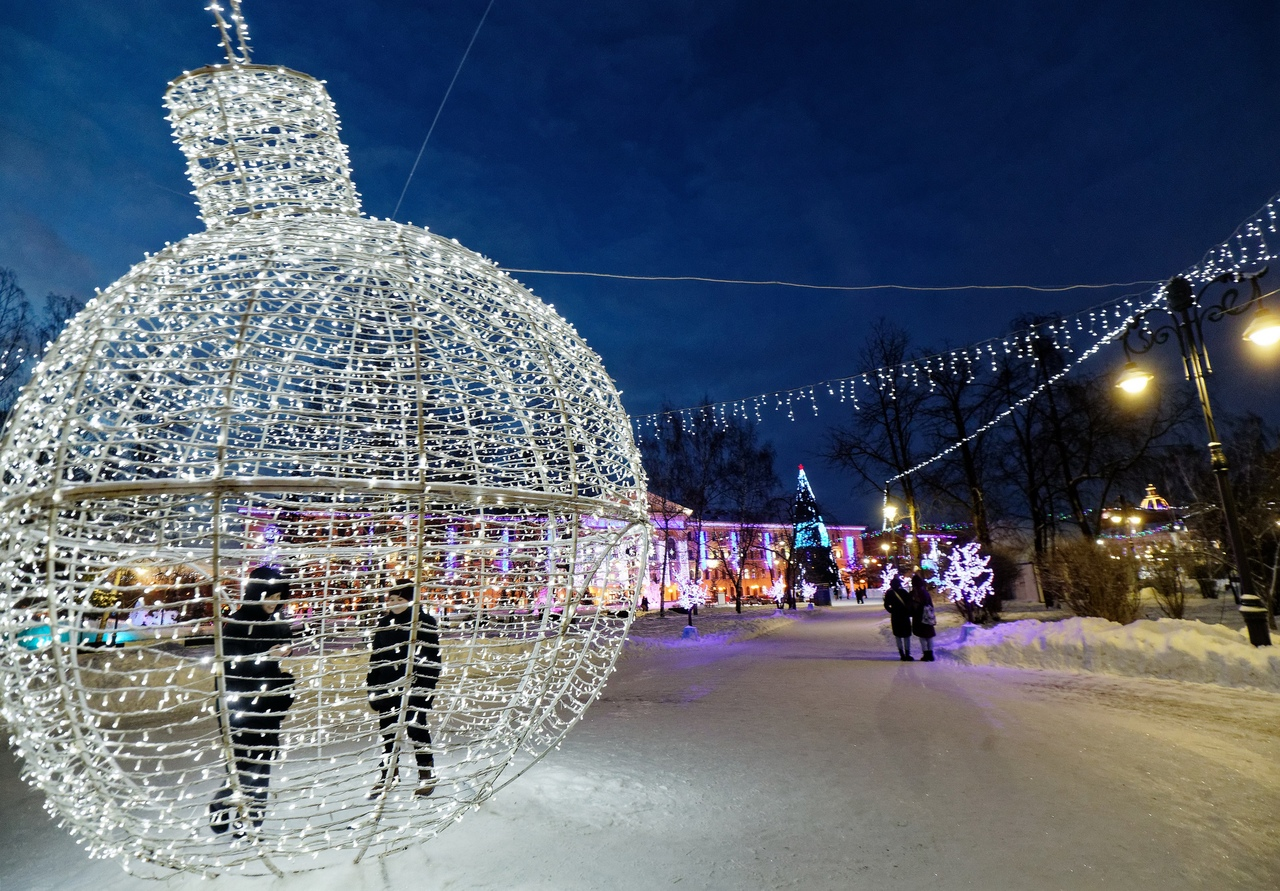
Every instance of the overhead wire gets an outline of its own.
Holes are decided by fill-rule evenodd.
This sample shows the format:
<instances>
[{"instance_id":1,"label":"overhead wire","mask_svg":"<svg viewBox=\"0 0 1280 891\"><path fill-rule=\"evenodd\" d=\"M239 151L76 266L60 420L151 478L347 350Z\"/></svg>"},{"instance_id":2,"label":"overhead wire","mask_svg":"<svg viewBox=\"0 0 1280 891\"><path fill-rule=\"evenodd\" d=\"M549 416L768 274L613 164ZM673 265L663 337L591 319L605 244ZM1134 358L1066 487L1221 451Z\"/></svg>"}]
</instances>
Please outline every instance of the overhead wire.
<instances>
[{"instance_id":1,"label":"overhead wire","mask_svg":"<svg viewBox=\"0 0 1280 891\"><path fill-rule=\"evenodd\" d=\"M391 215L391 220L396 218L409 186L419 164L429 140L432 135L447 101L475 42L495 1L490 0L466 48L441 101L426 135L422 143Z\"/></svg>"},{"instance_id":2,"label":"overhead wire","mask_svg":"<svg viewBox=\"0 0 1280 891\"><path fill-rule=\"evenodd\" d=\"M1020 290L1043 293L1061 293L1079 290L1104 290L1125 287L1146 287L1160 284L1160 280L1149 280L1095 284L1077 284L1058 286L1045 286L1021 284L1003 285L984 285L976 284L933 286L886 283L862 285L832 285L773 280L749 280L687 275L671 276L537 269L503 267L508 273L587 277L607 279L658 282L696 282L734 285L787 287L800 289L851 292L883 291L887 290L913 292L1004 291Z\"/></svg>"}]
</instances>

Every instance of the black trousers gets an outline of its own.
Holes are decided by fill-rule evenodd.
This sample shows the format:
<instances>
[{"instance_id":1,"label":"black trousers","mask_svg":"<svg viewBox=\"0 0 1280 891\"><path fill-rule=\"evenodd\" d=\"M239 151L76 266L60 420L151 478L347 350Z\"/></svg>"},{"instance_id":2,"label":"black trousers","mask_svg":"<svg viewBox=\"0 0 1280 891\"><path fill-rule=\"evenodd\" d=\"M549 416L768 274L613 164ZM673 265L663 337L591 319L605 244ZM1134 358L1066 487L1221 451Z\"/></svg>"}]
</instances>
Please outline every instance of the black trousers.
<instances>
[{"instance_id":1,"label":"black trousers","mask_svg":"<svg viewBox=\"0 0 1280 891\"><path fill-rule=\"evenodd\" d=\"M271 764L279 751L281 721L273 716L269 718L256 715L242 716L232 722L231 731L233 758L229 767L248 800L238 810L232 803L233 786L230 781L215 795L210 807L210 825L216 833L226 832L236 818L237 811L255 827L261 827L264 817ZM255 726L247 727L242 724L245 717L250 717ZM242 826L236 833L243 834Z\"/></svg>"},{"instance_id":2,"label":"black trousers","mask_svg":"<svg viewBox=\"0 0 1280 891\"><path fill-rule=\"evenodd\" d=\"M235 769L242 787L253 797L262 799L266 797L271 765L279 751L280 739L280 726L277 721L274 727L232 728L231 733Z\"/></svg>"},{"instance_id":3,"label":"black trousers","mask_svg":"<svg viewBox=\"0 0 1280 891\"><path fill-rule=\"evenodd\" d=\"M411 700L406 708L404 725L406 734L413 745L416 762L421 770L431 770L434 765L428 719L431 700L424 702ZM378 717L383 743L383 772L386 773L393 753L399 726L399 699L377 701ZM393 707L383 708L378 706L384 702Z\"/></svg>"},{"instance_id":4,"label":"black trousers","mask_svg":"<svg viewBox=\"0 0 1280 891\"><path fill-rule=\"evenodd\" d=\"M231 769L238 776L241 787L255 798L266 799L272 761L279 755L281 729L285 715L294 698L286 692L272 695L261 695L249 701L243 693L234 694L232 709L227 717L229 725L233 754ZM219 709L219 723L221 727L224 713Z\"/></svg>"}]
</instances>

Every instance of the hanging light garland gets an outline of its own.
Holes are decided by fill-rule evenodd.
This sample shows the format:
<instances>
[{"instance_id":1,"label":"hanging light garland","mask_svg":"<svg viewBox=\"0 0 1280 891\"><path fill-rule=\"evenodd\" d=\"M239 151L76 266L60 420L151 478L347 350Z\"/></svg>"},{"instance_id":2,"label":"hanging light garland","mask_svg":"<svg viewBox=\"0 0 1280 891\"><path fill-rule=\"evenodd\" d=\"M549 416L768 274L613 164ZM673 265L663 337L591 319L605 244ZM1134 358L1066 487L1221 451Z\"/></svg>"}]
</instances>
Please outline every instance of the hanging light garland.
<instances>
[{"instance_id":1,"label":"hanging light garland","mask_svg":"<svg viewBox=\"0 0 1280 891\"><path fill-rule=\"evenodd\" d=\"M1075 357L962 440L955 441L928 458L886 480L886 500L889 485L939 461L995 427L1119 337L1133 322L1146 326L1146 314L1165 299L1163 281L1147 296L1128 295L1088 308L1063 319L948 351L850 376L733 400L632 416L639 436L660 433L662 425L679 420L684 424L705 413L723 424L729 417L761 423L769 410L795 421L797 411L806 407L817 417L821 400L837 398L859 410L858 391L894 394L899 386L936 388L938 375L964 374L971 382L988 367L992 373L999 371L1001 357L1011 357L1036 365L1038 352L1050 347L1056 354ZM1200 263L1180 274L1195 285L1213 281L1221 275L1274 261L1278 257L1271 243L1280 219L1280 196L1278 192L1221 244L1209 250Z\"/></svg>"},{"instance_id":2,"label":"hanging light garland","mask_svg":"<svg viewBox=\"0 0 1280 891\"><path fill-rule=\"evenodd\" d=\"M283 873L400 850L455 823L558 743L602 689L622 646L646 563L647 517L641 464L619 396L598 358L563 318L483 257L423 229L362 216L334 106L321 83L294 70L250 63L248 36L236 2L230 26L213 4L228 63L185 73L170 85L165 101L207 228L150 256L96 296L45 355L14 408L0 454L0 704L28 780L45 792L48 808L94 855L116 857L130 872ZM290 700L276 742L258 742L264 757L243 756L245 717L269 690L236 693L238 625L250 572L266 566L285 575L293 594L277 617L292 636L292 647L255 650L251 664L275 663ZM400 706L388 727L369 706L373 631L388 613L383 599L400 578L410 582L409 643L434 653L428 665L397 663L406 680L439 673L429 710ZM393 785L400 755L430 755L431 782Z\"/></svg>"},{"instance_id":3,"label":"hanging light garland","mask_svg":"<svg viewBox=\"0 0 1280 891\"><path fill-rule=\"evenodd\" d=\"M834 399L860 410L859 393L892 392L899 386L936 388L938 375L965 374L971 379L985 370L998 371L1001 359L1008 357L1034 364L1038 351L1048 345L1061 354L1093 355L1097 349L1114 339L1117 326L1121 329L1149 305L1130 294L1092 307L1065 318L947 351L841 378L738 399L645 414L631 415L639 433L660 430L662 424L678 418L685 422L708 410L719 420L733 418L762 422L767 413L782 414L795 421L797 411L818 416L821 401Z\"/></svg>"}]
</instances>

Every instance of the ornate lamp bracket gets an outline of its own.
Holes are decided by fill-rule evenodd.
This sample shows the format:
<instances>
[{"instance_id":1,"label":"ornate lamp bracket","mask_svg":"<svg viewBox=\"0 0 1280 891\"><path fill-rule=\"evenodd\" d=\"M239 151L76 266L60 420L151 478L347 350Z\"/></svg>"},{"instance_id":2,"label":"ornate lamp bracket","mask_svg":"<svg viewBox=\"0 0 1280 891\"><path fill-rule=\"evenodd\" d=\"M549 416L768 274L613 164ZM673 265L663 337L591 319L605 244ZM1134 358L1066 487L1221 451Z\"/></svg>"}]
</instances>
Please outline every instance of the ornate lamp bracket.
<instances>
[{"instance_id":1,"label":"ornate lamp bracket","mask_svg":"<svg viewBox=\"0 0 1280 891\"><path fill-rule=\"evenodd\" d=\"M1191 366L1196 359L1203 373L1211 373L1212 369L1203 338L1203 327L1206 322L1215 322L1229 315L1238 315L1259 304L1263 296L1259 280L1268 273L1268 267L1264 266L1255 271L1222 273L1195 291L1187 278L1175 277L1165 287L1165 310L1172 320L1154 327L1149 320L1149 311L1134 317L1122 336L1122 343L1127 360L1146 353L1157 345L1167 342L1171 335L1177 337L1185 376L1189 379L1193 376ZM1214 303L1204 302L1204 294L1215 286L1233 284L1225 289ZM1250 295L1241 301L1241 288L1234 286L1246 281L1250 282Z\"/></svg>"}]
</instances>

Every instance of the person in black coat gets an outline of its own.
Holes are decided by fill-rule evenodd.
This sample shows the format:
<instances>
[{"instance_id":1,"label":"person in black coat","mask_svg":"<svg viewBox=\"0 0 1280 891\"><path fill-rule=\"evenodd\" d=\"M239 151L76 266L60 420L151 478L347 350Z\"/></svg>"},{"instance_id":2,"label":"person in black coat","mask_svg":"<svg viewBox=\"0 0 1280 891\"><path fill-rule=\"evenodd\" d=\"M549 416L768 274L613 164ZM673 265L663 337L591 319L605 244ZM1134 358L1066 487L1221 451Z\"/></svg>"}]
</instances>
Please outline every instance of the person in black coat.
<instances>
[{"instance_id":1,"label":"person in black coat","mask_svg":"<svg viewBox=\"0 0 1280 891\"><path fill-rule=\"evenodd\" d=\"M922 652L921 661L930 662L934 661L932 640L936 634L934 605L929 587L918 567L911 578L911 595L914 608L911 621L913 634L921 640Z\"/></svg>"},{"instance_id":2,"label":"person in black coat","mask_svg":"<svg viewBox=\"0 0 1280 891\"><path fill-rule=\"evenodd\" d=\"M419 774L416 796L429 796L435 791L436 781L428 719L441 669L438 623L422 603L414 607L415 588L410 580L397 580L387 595L387 610L379 619L374 633L367 682L370 704L377 713L384 745L380 780L369 795L371 799L384 795L398 777L396 743L399 729L402 725L413 746ZM411 623L416 610L418 621L416 629Z\"/></svg>"},{"instance_id":3,"label":"person in black coat","mask_svg":"<svg viewBox=\"0 0 1280 891\"><path fill-rule=\"evenodd\" d=\"M221 634L223 691L218 704L219 725L227 731L232 746L231 781L218 792L210 806L210 828L219 835L231 828L237 837L244 837L246 818L255 829L261 826L267 794L271 764L279 752L280 730L286 713L293 702L293 676L282 670L279 660L292 652L292 629L289 623L276 618L276 611L289 594L289 584L278 570L266 566L253 569L243 590L241 607L223 621Z\"/></svg>"},{"instance_id":4,"label":"person in black coat","mask_svg":"<svg viewBox=\"0 0 1280 891\"><path fill-rule=\"evenodd\" d=\"M914 604L910 593L904 587L900 575L895 575L884 597L884 607L890 613L892 633L896 640L901 661L915 661L910 654L910 642L912 631L912 618L914 611Z\"/></svg>"}]
</instances>

